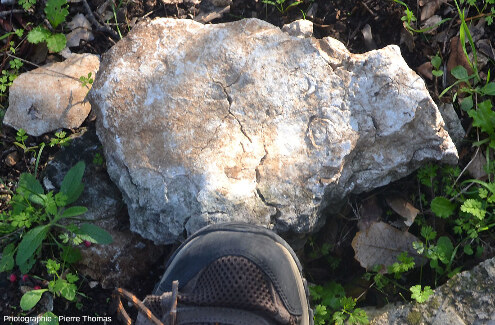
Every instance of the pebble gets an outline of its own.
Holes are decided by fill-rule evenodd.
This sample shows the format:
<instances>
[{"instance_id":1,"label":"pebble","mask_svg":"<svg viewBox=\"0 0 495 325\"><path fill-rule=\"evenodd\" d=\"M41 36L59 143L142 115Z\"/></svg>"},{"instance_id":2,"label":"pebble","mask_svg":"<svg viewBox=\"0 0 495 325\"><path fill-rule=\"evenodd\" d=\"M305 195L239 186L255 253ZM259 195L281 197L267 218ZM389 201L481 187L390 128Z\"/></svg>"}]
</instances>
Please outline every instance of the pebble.
<instances>
[{"instance_id":1,"label":"pebble","mask_svg":"<svg viewBox=\"0 0 495 325\"><path fill-rule=\"evenodd\" d=\"M19 161L20 157L18 152L17 151L13 151L7 155L4 161L7 166L12 167L16 165Z\"/></svg>"}]
</instances>

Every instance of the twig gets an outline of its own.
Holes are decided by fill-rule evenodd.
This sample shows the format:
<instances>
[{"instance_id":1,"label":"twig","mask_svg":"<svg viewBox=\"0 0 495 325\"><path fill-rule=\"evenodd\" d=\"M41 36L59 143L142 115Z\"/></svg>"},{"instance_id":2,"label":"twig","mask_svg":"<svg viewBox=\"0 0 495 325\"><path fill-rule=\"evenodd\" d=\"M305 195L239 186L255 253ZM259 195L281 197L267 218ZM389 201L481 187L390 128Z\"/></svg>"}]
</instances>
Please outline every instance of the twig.
<instances>
[{"instance_id":1,"label":"twig","mask_svg":"<svg viewBox=\"0 0 495 325\"><path fill-rule=\"evenodd\" d=\"M86 0L82 0L83 4L88 16L88 18L93 25L98 29L95 30L104 32L110 34L113 38L118 40L120 38L119 37L116 32L107 26L105 25L100 24L96 19L92 12L90 7Z\"/></svg>"},{"instance_id":2,"label":"twig","mask_svg":"<svg viewBox=\"0 0 495 325\"><path fill-rule=\"evenodd\" d=\"M4 17L9 15L12 14L22 13L25 11L21 9L11 9L13 10L4 11L0 11L0 17Z\"/></svg>"},{"instance_id":3,"label":"twig","mask_svg":"<svg viewBox=\"0 0 495 325\"><path fill-rule=\"evenodd\" d=\"M64 76L80 82L81 81L77 78L60 72L46 68L42 66L36 64L32 62L21 58L16 56L9 53L6 53L8 56L19 60L25 63L29 64L38 68L40 68L50 72Z\"/></svg>"}]
</instances>

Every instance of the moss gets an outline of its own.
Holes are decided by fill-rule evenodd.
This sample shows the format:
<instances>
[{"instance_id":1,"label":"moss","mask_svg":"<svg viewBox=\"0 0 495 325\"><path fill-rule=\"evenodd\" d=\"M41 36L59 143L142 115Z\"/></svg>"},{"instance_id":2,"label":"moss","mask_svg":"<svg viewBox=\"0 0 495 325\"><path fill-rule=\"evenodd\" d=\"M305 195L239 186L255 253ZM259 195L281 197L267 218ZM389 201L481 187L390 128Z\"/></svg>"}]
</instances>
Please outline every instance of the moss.
<instances>
[{"instance_id":1,"label":"moss","mask_svg":"<svg viewBox=\"0 0 495 325\"><path fill-rule=\"evenodd\" d=\"M415 310L416 311L411 311L407 316L407 323L410 325L418 325L420 324L422 320L422 316L420 312Z\"/></svg>"},{"instance_id":2,"label":"moss","mask_svg":"<svg viewBox=\"0 0 495 325\"><path fill-rule=\"evenodd\" d=\"M431 307L432 311L435 310L436 310L440 307L440 303L438 299L436 298L438 297L433 297L429 302L429 306Z\"/></svg>"}]
</instances>

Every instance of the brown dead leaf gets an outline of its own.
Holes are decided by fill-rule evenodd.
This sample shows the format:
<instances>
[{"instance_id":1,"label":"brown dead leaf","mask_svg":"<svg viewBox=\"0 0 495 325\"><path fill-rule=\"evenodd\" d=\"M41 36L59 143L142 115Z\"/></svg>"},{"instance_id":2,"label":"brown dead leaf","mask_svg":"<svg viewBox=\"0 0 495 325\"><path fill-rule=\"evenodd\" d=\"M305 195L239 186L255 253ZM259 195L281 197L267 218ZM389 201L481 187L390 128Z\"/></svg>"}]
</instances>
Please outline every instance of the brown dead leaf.
<instances>
[{"instance_id":1,"label":"brown dead leaf","mask_svg":"<svg viewBox=\"0 0 495 325\"><path fill-rule=\"evenodd\" d=\"M468 171L474 179L484 179L487 175L486 170L485 172L484 167L486 164L486 159L484 155L479 151L478 150L476 155L472 157L472 161L467 168Z\"/></svg>"},{"instance_id":2,"label":"brown dead leaf","mask_svg":"<svg viewBox=\"0 0 495 325\"><path fill-rule=\"evenodd\" d=\"M430 80L433 80L433 76L432 71L433 67L431 62L425 62L417 68L417 72L422 76Z\"/></svg>"},{"instance_id":3,"label":"brown dead leaf","mask_svg":"<svg viewBox=\"0 0 495 325\"><path fill-rule=\"evenodd\" d=\"M404 224L409 227L412 225L416 217L419 212L413 205L401 197L397 196L395 197L387 197L386 200L387 204L398 214L405 219Z\"/></svg>"},{"instance_id":4,"label":"brown dead leaf","mask_svg":"<svg viewBox=\"0 0 495 325\"><path fill-rule=\"evenodd\" d=\"M433 16L438 8L439 8L444 1L440 0L431 0L429 1L423 1L423 7L421 11L420 20L423 21Z\"/></svg>"},{"instance_id":5,"label":"brown dead leaf","mask_svg":"<svg viewBox=\"0 0 495 325\"><path fill-rule=\"evenodd\" d=\"M468 75L472 75L473 71L470 66L464 53L462 47L459 37L456 36L451 39L450 46L450 55L447 64L447 70L452 82L456 80L451 75L451 70L457 66L461 65L468 71ZM460 85L462 87L466 85Z\"/></svg>"},{"instance_id":6,"label":"brown dead leaf","mask_svg":"<svg viewBox=\"0 0 495 325\"><path fill-rule=\"evenodd\" d=\"M372 196L364 201L359 209L359 216L360 218L357 225L360 231L368 229L372 224L380 220L383 211L379 204L376 196Z\"/></svg>"},{"instance_id":7,"label":"brown dead leaf","mask_svg":"<svg viewBox=\"0 0 495 325\"><path fill-rule=\"evenodd\" d=\"M403 232L383 222L377 222L365 231L361 231L357 233L352 242L352 246L355 252L355 259L359 262L361 266L367 269L371 269L376 265L384 265L385 268L397 262L397 256L406 250L410 256L414 257L416 266L423 265L426 261L423 257L417 254L412 245L412 242L419 241L417 237L407 232Z\"/></svg>"},{"instance_id":8,"label":"brown dead leaf","mask_svg":"<svg viewBox=\"0 0 495 325\"><path fill-rule=\"evenodd\" d=\"M447 68L449 72L455 67L460 65L467 69L469 75L471 75L473 72L465 55L463 51L462 45L460 41L458 36L456 36L451 39L450 48L450 54L449 59L447 64Z\"/></svg>"}]
</instances>

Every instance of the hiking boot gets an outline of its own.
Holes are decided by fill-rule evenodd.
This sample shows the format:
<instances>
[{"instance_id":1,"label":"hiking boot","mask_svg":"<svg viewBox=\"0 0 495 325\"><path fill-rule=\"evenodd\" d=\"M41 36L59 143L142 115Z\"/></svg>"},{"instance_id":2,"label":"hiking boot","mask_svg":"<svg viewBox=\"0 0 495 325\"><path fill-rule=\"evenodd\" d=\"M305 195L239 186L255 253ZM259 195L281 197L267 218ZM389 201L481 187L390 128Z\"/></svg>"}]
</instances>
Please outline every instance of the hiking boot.
<instances>
[{"instance_id":1,"label":"hiking boot","mask_svg":"<svg viewBox=\"0 0 495 325\"><path fill-rule=\"evenodd\" d=\"M157 324L156 319L165 324L219 324L246 325L267 324L313 325L313 314L309 306L307 285L301 274L302 268L294 252L284 240L273 232L262 227L238 223L228 223L205 227L194 234L181 245L167 263L164 275L155 288L152 296L145 297L144 303L151 312L142 312L138 315L137 324Z\"/></svg>"}]
</instances>

